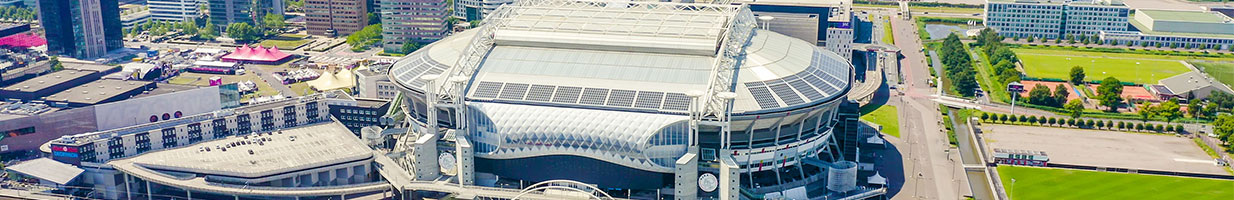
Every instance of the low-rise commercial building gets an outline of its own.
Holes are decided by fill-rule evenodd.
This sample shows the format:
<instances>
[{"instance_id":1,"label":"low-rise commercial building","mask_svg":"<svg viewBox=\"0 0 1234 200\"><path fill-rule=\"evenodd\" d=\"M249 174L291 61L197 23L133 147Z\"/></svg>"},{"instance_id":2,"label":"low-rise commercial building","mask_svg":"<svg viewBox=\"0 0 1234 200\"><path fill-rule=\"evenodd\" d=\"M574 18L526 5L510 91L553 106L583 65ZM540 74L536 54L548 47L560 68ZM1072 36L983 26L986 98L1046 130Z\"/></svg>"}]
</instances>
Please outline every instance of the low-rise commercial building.
<instances>
[{"instance_id":1,"label":"low-rise commercial building","mask_svg":"<svg viewBox=\"0 0 1234 200\"><path fill-rule=\"evenodd\" d=\"M390 66L387 65L383 66L375 66L363 67L355 71L357 85L355 89L357 97L370 98L389 100L396 98L398 91L397 87L394 83L390 81L386 73Z\"/></svg>"},{"instance_id":2,"label":"low-rise commercial building","mask_svg":"<svg viewBox=\"0 0 1234 200\"><path fill-rule=\"evenodd\" d=\"M987 0L984 22L989 27L993 28L1006 37L1019 37L1024 38L1031 37L1049 39L1053 39L1083 36L1092 36L1104 31L1124 31L1128 30L1127 19L1130 13L1130 8L1118 0Z\"/></svg>"},{"instance_id":3,"label":"low-rise commercial building","mask_svg":"<svg viewBox=\"0 0 1234 200\"><path fill-rule=\"evenodd\" d=\"M1230 49L1234 44L1234 19L1220 12L1206 11L1180 11L1139 9L1129 23L1135 30L1125 31L1110 31L1102 32L1101 39L1108 43L1113 44L1137 46L1149 46L1174 47L1206 49Z\"/></svg>"}]
</instances>

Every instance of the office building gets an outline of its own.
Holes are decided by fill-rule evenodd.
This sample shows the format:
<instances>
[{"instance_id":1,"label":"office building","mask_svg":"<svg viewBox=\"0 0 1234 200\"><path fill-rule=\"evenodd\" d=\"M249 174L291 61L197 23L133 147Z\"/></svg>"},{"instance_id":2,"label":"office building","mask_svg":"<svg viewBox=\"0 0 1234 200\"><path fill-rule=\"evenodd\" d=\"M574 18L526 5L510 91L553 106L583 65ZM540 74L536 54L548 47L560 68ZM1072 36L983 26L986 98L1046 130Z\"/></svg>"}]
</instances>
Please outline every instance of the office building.
<instances>
[{"instance_id":1,"label":"office building","mask_svg":"<svg viewBox=\"0 0 1234 200\"><path fill-rule=\"evenodd\" d=\"M745 5L734 5L634 2L616 7L590 1L519 1L497 11L484 20L503 22L454 34L400 59L388 72L399 87L403 104L416 151L407 157L416 180L430 180L448 174L464 184L538 182L563 179L654 198L658 191L672 191L676 199L741 198L769 195L795 199L835 199L880 193L879 189L856 186L856 164L845 159L855 157L856 151L844 152L836 143L837 112L853 79L853 65L837 54L817 46L817 34L808 41L756 27L755 17ZM455 163L437 162L438 153L454 155ZM828 180L829 173L845 174L854 173ZM439 166L450 166L457 169L438 171ZM825 182L837 187L812 187ZM452 147L437 148L442 142ZM475 40L494 43L471 43Z\"/></svg>"},{"instance_id":2,"label":"office building","mask_svg":"<svg viewBox=\"0 0 1234 200\"><path fill-rule=\"evenodd\" d=\"M463 20L464 21L477 21L481 20L486 16L496 10L498 7L515 2L515 0L454 0L454 16Z\"/></svg>"},{"instance_id":3,"label":"office building","mask_svg":"<svg viewBox=\"0 0 1234 200\"><path fill-rule=\"evenodd\" d=\"M381 119L389 112L390 100L353 97L342 90L334 90L324 92L328 99L325 104L329 105L329 111L332 116L349 130L359 137L361 132L361 128L371 126L380 126L390 125L390 119Z\"/></svg>"},{"instance_id":4,"label":"office building","mask_svg":"<svg viewBox=\"0 0 1234 200\"><path fill-rule=\"evenodd\" d=\"M395 99L398 93L397 85L390 81L387 75L387 71L391 65L386 65L372 65L360 68L355 70L356 80L357 83L355 91L357 97L381 99L390 100Z\"/></svg>"},{"instance_id":5,"label":"office building","mask_svg":"<svg viewBox=\"0 0 1234 200\"><path fill-rule=\"evenodd\" d=\"M402 47L407 43L418 43L425 45L440 39L448 32L446 19L449 14L447 0L382 0L380 4L382 23L383 49L387 52L409 53L411 52L402 52Z\"/></svg>"},{"instance_id":6,"label":"office building","mask_svg":"<svg viewBox=\"0 0 1234 200\"><path fill-rule=\"evenodd\" d=\"M129 30L136 26L141 25L150 21L152 16L152 11L147 9L148 10L143 10L131 12L125 14L121 16L121 22L123 30ZM134 5L133 3L128 5ZM140 7L139 5L134 7Z\"/></svg>"},{"instance_id":7,"label":"office building","mask_svg":"<svg viewBox=\"0 0 1234 200\"><path fill-rule=\"evenodd\" d=\"M1101 33L1101 39L1108 43L1113 44L1136 46L1153 46L1204 49L1218 49L1227 50L1234 46L1234 19L1222 13L1214 11L1179 11L1138 9L1130 22L1133 31L1109 31Z\"/></svg>"},{"instance_id":8,"label":"office building","mask_svg":"<svg viewBox=\"0 0 1234 200\"><path fill-rule=\"evenodd\" d=\"M48 42L48 53L56 55L66 55L71 57L87 59L100 57L112 50L123 48L122 28L118 5L116 0L82 1L71 0L40 0L38 8L39 18Z\"/></svg>"},{"instance_id":9,"label":"office building","mask_svg":"<svg viewBox=\"0 0 1234 200\"><path fill-rule=\"evenodd\" d=\"M1084 36L1093 36L1103 31L1127 31L1130 8L1118 0L1082 0L1074 1L1052 0L987 0L984 22L989 27L993 28L1006 37L1019 37L1023 38L1032 37L1048 39L1053 39Z\"/></svg>"},{"instance_id":10,"label":"office building","mask_svg":"<svg viewBox=\"0 0 1234 200\"><path fill-rule=\"evenodd\" d=\"M206 4L206 0L147 0L147 5L151 14L151 18L155 20L166 21L172 21L176 22L195 19L202 15L201 6Z\"/></svg>"},{"instance_id":11,"label":"office building","mask_svg":"<svg viewBox=\"0 0 1234 200\"><path fill-rule=\"evenodd\" d=\"M266 14L276 14L280 15L284 14L283 0L207 0L209 9L210 21L216 26L218 26L220 31L230 24L243 22L255 26L259 25Z\"/></svg>"},{"instance_id":12,"label":"office building","mask_svg":"<svg viewBox=\"0 0 1234 200\"><path fill-rule=\"evenodd\" d=\"M309 34L317 35L336 36L346 36L363 28L368 25L367 12L367 5L365 1L361 0L306 0L304 5L307 30Z\"/></svg>"}]
</instances>

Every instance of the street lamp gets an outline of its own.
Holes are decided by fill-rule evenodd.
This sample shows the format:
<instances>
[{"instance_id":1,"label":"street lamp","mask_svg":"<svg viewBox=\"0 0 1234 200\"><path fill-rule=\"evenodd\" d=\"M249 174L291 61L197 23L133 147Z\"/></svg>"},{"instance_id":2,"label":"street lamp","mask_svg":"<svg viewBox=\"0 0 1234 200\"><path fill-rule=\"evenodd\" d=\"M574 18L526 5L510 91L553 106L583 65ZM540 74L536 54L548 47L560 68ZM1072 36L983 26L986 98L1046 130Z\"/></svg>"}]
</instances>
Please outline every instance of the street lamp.
<instances>
[{"instance_id":1,"label":"street lamp","mask_svg":"<svg viewBox=\"0 0 1234 200\"><path fill-rule=\"evenodd\" d=\"M770 21L775 19L776 18L772 16L768 16L764 15L765 16L759 16L758 19L759 20L763 22L763 29L768 30L769 30L769 23Z\"/></svg>"}]
</instances>

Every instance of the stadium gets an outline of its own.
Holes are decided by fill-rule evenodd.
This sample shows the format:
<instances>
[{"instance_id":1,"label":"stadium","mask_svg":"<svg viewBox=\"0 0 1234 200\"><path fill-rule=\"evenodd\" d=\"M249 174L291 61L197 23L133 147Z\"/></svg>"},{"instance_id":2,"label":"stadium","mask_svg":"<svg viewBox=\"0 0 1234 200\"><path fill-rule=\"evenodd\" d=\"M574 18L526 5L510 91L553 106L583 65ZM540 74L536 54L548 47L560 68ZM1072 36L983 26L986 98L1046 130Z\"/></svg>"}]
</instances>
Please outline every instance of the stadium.
<instances>
[{"instance_id":1,"label":"stadium","mask_svg":"<svg viewBox=\"0 0 1234 200\"><path fill-rule=\"evenodd\" d=\"M833 198L859 193L866 188L856 186L855 164L844 159L833 135L837 110L851 87L853 68L849 61L814 44L760 28L757 19L745 5L555 0L547 1L522 1L504 6L487 17L482 26L456 34L422 48L397 61L387 75L398 84L404 125L412 131L398 144L412 153L403 163L415 163L416 169L457 168L458 182L503 182L530 183L569 179L611 191L671 191L678 199L737 197L739 192L750 197ZM473 148L456 160L436 158L464 151L443 147L415 147L437 143L452 143ZM438 176L438 170L414 170L417 178Z\"/></svg>"}]
</instances>

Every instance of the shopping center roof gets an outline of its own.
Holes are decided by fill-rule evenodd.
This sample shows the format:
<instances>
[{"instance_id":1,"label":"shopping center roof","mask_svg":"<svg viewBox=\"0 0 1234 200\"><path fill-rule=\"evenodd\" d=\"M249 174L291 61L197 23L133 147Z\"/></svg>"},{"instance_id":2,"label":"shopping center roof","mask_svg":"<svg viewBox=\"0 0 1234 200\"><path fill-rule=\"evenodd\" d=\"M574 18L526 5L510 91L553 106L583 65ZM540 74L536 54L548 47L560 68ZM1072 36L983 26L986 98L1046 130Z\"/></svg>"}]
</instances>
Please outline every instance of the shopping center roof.
<instances>
[{"instance_id":1,"label":"shopping center roof","mask_svg":"<svg viewBox=\"0 0 1234 200\"><path fill-rule=\"evenodd\" d=\"M373 156L372 151L341 123L330 122L256 135L240 135L178 148L149 153L130 158L133 163L152 169L238 177L259 177L312 168L367 159Z\"/></svg>"}]
</instances>

